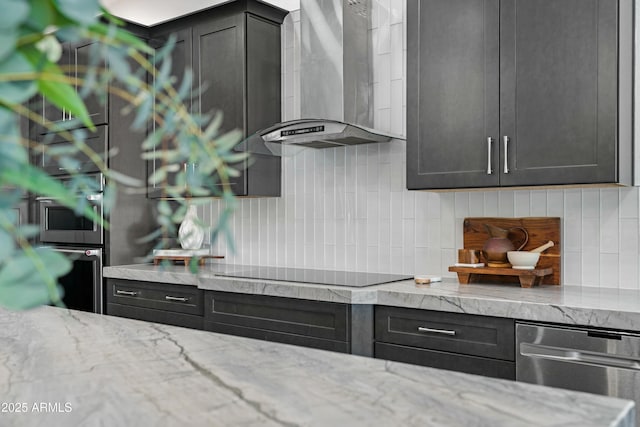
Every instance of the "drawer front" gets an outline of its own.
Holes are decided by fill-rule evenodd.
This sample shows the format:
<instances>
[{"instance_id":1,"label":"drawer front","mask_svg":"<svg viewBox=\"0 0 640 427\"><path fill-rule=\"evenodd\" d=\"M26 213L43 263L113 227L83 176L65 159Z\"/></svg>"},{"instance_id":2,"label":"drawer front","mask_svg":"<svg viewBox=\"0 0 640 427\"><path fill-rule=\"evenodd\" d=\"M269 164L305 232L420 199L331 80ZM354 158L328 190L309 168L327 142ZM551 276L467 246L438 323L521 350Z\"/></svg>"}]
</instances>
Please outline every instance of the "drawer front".
<instances>
[{"instance_id":1,"label":"drawer front","mask_svg":"<svg viewBox=\"0 0 640 427\"><path fill-rule=\"evenodd\" d=\"M147 308L202 316L203 314L203 291L194 286L184 285L175 285L147 282L143 282L115 279L108 279L107 284L107 303Z\"/></svg>"},{"instance_id":2,"label":"drawer front","mask_svg":"<svg viewBox=\"0 0 640 427\"><path fill-rule=\"evenodd\" d=\"M151 322L202 330L203 328L203 317L195 315L172 312L117 304L107 304L106 314L114 316L123 317Z\"/></svg>"},{"instance_id":3,"label":"drawer front","mask_svg":"<svg viewBox=\"0 0 640 427\"><path fill-rule=\"evenodd\" d=\"M250 328L213 322L204 321L204 329L208 331L264 340L313 348L345 353L350 353L350 346L348 342L344 341L327 340L318 338L259 329Z\"/></svg>"},{"instance_id":4,"label":"drawer front","mask_svg":"<svg viewBox=\"0 0 640 427\"><path fill-rule=\"evenodd\" d=\"M349 341L348 326L349 306L345 304L256 295L229 293L223 292L207 291L205 305L205 320L216 323L303 336L338 341Z\"/></svg>"},{"instance_id":5,"label":"drawer front","mask_svg":"<svg viewBox=\"0 0 640 427\"><path fill-rule=\"evenodd\" d=\"M72 156L77 163L73 165L66 166L59 165L57 160L44 153L40 154L37 160L38 164L47 172L52 175L66 175L72 173L92 173L100 171L93 161L82 152L77 152ZM102 157L105 158L107 154L107 126L98 126L95 132L86 131L87 135L85 143L89 148ZM41 141L51 148L60 148L73 146L73 142L66 140L59 134L47 134L41 136Z\"/></svg>"},{"instance_id":6,"label":"drawer front","mask_svg":"<svg viewBox=\"0 0 640 427\"><path fill-rule=\"evenodd\" d=\"M375 341L381 342L404 345L448 352L502 359L511 361L515 360L515 323L513 319L502 318L423 310L381 306L377 306L375 310Z\"/></svg>"},{"instance_id":7,"label":"drawer front","mask_svg":"<svg viewBox=\"0 0 640 427\"><path fill-rule=\"evenodd\" d=\"M402 362L431 367L497 378L515 380L515 362L492 359L474 356L470 356L438 351L421 349L393 344L381 343L375 343L375 357L377 358Z\"/></svg>"}]
</instances>

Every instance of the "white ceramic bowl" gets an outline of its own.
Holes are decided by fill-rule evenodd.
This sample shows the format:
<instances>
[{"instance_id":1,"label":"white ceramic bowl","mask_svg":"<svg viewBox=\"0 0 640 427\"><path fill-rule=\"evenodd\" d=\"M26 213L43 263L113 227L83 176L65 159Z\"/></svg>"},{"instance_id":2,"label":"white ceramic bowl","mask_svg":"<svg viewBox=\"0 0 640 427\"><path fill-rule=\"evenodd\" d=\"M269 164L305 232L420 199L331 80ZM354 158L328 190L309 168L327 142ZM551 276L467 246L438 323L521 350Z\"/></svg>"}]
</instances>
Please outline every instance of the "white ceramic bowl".
<instances>
[{"instance_id":1,"label":"white ceramic bowl","mask_svg":"<svg viewBox=\"0 0 640 427\"><path fill-rule=\"evenodd\" d=\"M534 269L538 261L540 256L540 252L518 251L508 251L507 256L510 263L514 269Z\"/></svg>"}]
</instances>

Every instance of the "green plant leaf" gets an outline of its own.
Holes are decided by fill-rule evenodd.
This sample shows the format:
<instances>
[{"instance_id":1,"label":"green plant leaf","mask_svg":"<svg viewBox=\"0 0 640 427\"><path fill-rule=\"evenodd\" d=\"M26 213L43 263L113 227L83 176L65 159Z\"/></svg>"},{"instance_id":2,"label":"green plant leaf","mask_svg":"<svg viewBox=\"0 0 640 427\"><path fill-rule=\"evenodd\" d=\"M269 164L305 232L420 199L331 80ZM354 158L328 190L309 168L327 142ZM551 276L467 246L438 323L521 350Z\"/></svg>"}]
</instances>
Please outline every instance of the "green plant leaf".
<instances>
[{"instance_id":1,"label":"green plant leaf","mask_svg":"<svg viewBox=\"0 0 640 427\"><path fill-rule=\"evenodd\" d=\"M113 37L114 40L127 46L148 54L152 54L154 50L144 42L132 34L119 28L115 27L115 31L109 30L112 26L101 23L95 23L89 27L89 31L105 37Z\"/></svg>"},{"instance_id":2,"label":"green plant leaf","mask_svg":"<svg viewBox=\"0 0 640 427\"><path fill-rule=\"evenodd\" d=\"M54 23L56 19L56 12L50 0L30 0L31 6L28 17L26 21L28 27L37 32L41 32Z\"/></svg>"},{"instance_id":3,"label":"green plant leaf","mask_svg":"<svg viewBox=\"0 0 640 427\"><path fill-rule=\"evenodd\" d=\"M28 164L18 165L12 168L0 168L0 179L8 184L13 185L39 195L55 198L57 202L71 209L77 210L77 206L82 202L86 202L85 198L79 198L56 179L50 176L40 169ZM80 212L87 218L108 228L108 224L103 221L102 217L86 204Z\"/></svg>"},{"instance_id":4,"label":"green plant leaf","mask_svg":"<svg viewBox=\"0 0 640 427\"><path fill-rule=\"evenodd\" d=\"M2 5L2 12L0 15L0 30L4 30L16 28L29 17L30 5L23 0L3 0Z\"/></svg>"},{"instance_id":5,"label":"green plant leaf","mask_svg":"<svg viewBox=\"0 0 640 427\"><path fill-rule=\"evenodd\" d=\"M18 32L14 29L10 29L6 30L0 30L0 62L6 58L15 51L15 47L18 39Z\"/></svg>"},{"instance_id":6,"label":"green plant leaf","mask_svg":"<svg viewBox=\"0 0 640 427\"><path fill-rule=\"evenodd\" d=\"M19 74L34 73L35 69L33 66L22 53L18 51L14 51L10 56L0 63L0 75L16 75L16 80L12 81L4 81L0 82L0 101L6 104L18 104L24 102L36 93L36 86L33 82L28 80L24 81L17 80Z\"/></svg>"},{"instance_id":7,"label":"green plant leaf","mask_svg":"<svg viewBox=\"0 0 640 427\"><path fill-rule=\"evenodd\" d=\"M66 109L73 116L78 119L87 127L93 131L96 129L91 119L84 103L73 86L57 64L50 62L43 53L34 48L26 48L22 50L29 62L32 66L31 71L36 67L41 70L41 76L37 81L37 87L42 95L43 95L52 103L60 109Z\"/></svg>"},{"instance_id":8,"label":"green plant leaf","mask_svg":"<svg viewBox=\"0 0 640 427\"><path fill-rule=\"evenodd\" d=\"M10 257L15 249L15 242L13 237L4 229L0 228L0 264Z\"/></svg>"},{"instance_id":9,"label":"green plant leaf","mask_svg":"<svg viewBox=\"0 0 640 427\"><path fill-rule=\"evenodd\" d=\"M70 271L72 265L70 260L60 253L44 247L34 249L32 254L19 253L7 262L0 270L0 305L13 309L26 309L42 305L60 298L61 290L59 286L55 288L54 295L50 294L49 283L55 283L58 277L62 276Z\"/></svg>"},{"instance_id":10,"label":"green plant leaf","mask_svg":"<svg viewBox=\"0 0 640 427\"><path fill-rule=\"evenodd\" d=\"M60 13L84 26L88 26L95 23L98 15L100 14L101 9L98 0L53 0L53 3Z\"/></svg>"}]
</instances>

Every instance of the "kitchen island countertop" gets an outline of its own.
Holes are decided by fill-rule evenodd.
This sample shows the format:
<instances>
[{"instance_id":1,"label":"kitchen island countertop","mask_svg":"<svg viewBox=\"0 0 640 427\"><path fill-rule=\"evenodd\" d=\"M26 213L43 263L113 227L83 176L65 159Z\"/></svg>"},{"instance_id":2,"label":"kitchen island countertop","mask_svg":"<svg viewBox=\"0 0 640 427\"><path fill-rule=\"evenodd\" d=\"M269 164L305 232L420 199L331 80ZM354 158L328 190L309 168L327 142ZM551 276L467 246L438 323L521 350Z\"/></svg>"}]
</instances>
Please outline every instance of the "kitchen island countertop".
<instances>
[{"instance_id":1,"label":"kitchen island countertop","mask_svg":"<svg viewBox=\"0 0 640 427\"><path fill-rule=\"evenodd\" d=\"M413 280L408 280L361 288L303 283L224 277L215 274L241 268L232 264L208 264L196 275L191 274L182 266L163 267L144 264L106 267L103 271L104 277L197 286L201 289L354 304L373 304L471 314L511 318L523 320L567 324L636 331L640 331L640 291L576 286L543 286L531 288L522 288L518 285L500 284L478 284L460 285L454 278L428 285L416 285Z\"/></svg>"},{"instance_id":2,"label":"kitchen island countertop","mask_svg":"<svg viewBox=\"0 0 640 427\"><path fill-rule=\"evenodd\" d=\"M2 338L2 362L0 366L0 386L3 403L0 424L25 426L54 425L176 425L311 426L315 425L384 426L406 425L427 426L631 426L635 410L630 401L483 377L269 342L50 307L42 307L28 312L0 311L0 334Z\"/></svg>"}]
</instances>

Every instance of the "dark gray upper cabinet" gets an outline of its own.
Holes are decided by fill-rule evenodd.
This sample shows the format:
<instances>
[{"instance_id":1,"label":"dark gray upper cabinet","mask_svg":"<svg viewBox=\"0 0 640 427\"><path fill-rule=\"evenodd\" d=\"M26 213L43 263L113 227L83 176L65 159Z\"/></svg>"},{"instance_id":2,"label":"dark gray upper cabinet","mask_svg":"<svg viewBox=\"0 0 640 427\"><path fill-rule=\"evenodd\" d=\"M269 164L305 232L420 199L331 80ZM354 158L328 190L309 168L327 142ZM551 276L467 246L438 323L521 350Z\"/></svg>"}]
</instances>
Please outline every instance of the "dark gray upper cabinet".
<instances>
[{"instance_id":1,"label":"dark gray upper cabinet","mask_svg":"<svg viewBox=\"0 0 640 427\"><path fill-rule=\"evenodd\" d=\"M408 0L407 143L407 188L412 189L433 189L572 184L631 184L631 110L632 6L629 0Z\"/></svg>"},{"instance_id":2,"label":"dark gray upper cabinet","mask_svg":"<svg viewBox=\"0 0 640 427\"><path fill-rule=\"evenodd\" d=\"M191 107L194 112L210 115L223 112L222 132L240 129L244 137L280 121L281 101L281 37L280 26L287 12L253 0L242 0L225 4L163 25L154 30L154 36L164 36L177 31L178 39L177 49L173 52L174 70L178 77L185 66L192 68L194 73L194 95ZM281 192L281 161L279 157L253 154L251 160L235 166L241 171L240 176L232 180L232 189L237 196L279 196ZM149 197L157 197L162 195L161 189L149 191Z\"/></svg>"}]
</instances>

